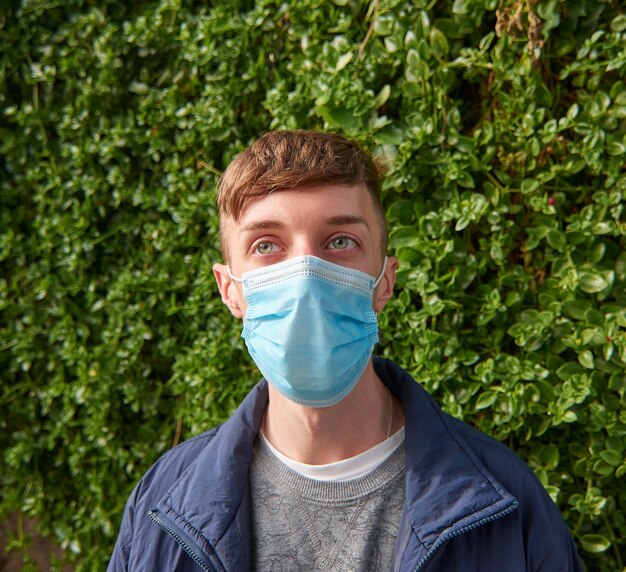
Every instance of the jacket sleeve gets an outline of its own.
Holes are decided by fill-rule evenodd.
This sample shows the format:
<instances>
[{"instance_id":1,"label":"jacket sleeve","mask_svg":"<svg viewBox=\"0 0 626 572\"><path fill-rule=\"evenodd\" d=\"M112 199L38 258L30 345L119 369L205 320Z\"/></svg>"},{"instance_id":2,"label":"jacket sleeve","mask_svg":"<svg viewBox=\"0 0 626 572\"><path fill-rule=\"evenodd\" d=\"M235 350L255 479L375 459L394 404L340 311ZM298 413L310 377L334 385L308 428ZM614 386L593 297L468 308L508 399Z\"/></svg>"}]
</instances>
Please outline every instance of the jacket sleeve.
<instances>
[{"instance_id":1,"label":"jacket sleeve","mask_svg":"<svg viewBox=\"0 0 626 572\"><path fill-rule=\"evenodd\" d=\"M585 571L572 536L561 515L548 495L538 481L533 478L531 484L528 488L528 495L520 500L527 505L520 507L522 515L526 513L522 525L523 535L527 541L527 558L536 565L529 567L532 572L581 572ZM532 492L533 484L536 491Z\"/></svg>"},{"instance_id":2,"label":"jacket sleeve","mask_svg":"<svg viewBox=\"0 0 626 572\"><path fill-rule=\"evenodd\" d=\"M129 568L129 557L134 531L135 501L137 486L126 503L122 522L118 536L109 564L107 568L107 572L126 572Z\"/></svg>"},{"instance_id":3,"label":"jacket sleeve","mask_svg":"<svg viewBox=\"0 0 626 572\"><path fill-rule=\"evenodd\" d=\"M567 537L565 552L564 556L566 560L561 568L560 572L585 572L586 568L583 564L580 558L575 544L568 532ZM547 569L546 572L550 572Z\"/></svg>"},{"instance_id":4,"label":"jacket sleeve","mask_svg":"<svg viewBox=\"0 0 626 572\"><path fill-rule=\"evenodd\" d=\"M107 568L107 572L124 572L128 570L128 554L124 551L123 544L119 535L112 555Z\"/></svg>"}]
</instances>

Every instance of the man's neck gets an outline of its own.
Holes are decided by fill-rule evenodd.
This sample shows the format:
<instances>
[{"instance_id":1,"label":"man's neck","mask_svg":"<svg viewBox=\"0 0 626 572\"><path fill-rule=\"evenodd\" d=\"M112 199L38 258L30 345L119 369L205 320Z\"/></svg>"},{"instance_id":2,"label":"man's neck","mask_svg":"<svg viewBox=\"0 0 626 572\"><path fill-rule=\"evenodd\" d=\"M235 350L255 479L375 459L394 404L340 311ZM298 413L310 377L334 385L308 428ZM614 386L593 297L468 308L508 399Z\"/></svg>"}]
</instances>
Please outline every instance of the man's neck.
<instances>
[{"instance_id":1,"label":"man's neck","mask_svg":"<svg viewBox=\"0 0 626 572\"><path fill-rule=\"evenodd\" d=\"M388 435L400 429L404 422L401 404L391 394L375 373L371 361L353 391L336 405L320 408L306 407L293 403L269 385L269 403L263 430L265 435L272 445L285 455L299 462L315 465L331 463L352 457L369 449L386 439Z\"/></svg>"}]
</instances>

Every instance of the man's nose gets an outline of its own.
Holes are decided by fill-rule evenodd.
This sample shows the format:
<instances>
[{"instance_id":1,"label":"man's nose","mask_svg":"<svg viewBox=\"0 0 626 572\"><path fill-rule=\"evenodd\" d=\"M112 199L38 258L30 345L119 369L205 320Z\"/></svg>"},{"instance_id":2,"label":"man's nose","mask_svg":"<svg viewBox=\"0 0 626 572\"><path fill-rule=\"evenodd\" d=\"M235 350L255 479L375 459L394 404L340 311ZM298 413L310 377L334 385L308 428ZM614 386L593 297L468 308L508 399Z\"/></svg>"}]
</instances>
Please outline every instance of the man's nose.
<instances>
[{"instance_id":1,"label":"man's nose","mask_svg":"<svg viewBox=\"0 0 626 572\"><path fill-rule=\"evenodd\" d=\"M324 248L318 244L310 237L304 236L293 242L292 248L291 257L302 256L314 256L319 258L323 258Z\"/></svg>"}]
</instances>

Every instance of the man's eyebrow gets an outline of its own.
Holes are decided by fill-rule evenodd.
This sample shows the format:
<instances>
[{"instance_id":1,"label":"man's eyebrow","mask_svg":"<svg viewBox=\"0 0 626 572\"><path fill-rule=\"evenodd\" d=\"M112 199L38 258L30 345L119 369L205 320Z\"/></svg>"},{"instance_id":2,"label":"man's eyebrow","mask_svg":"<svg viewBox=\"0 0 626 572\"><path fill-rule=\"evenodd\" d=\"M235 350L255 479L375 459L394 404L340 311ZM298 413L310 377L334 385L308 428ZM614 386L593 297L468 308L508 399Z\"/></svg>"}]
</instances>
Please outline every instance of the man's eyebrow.
<instances>
[{"instance_id":1,"label":"man's eyebrow","mask_svg":"<svg viewBox=\"0 0 626 572\"><path fill-rule=\"evenodd\" d=\"M255 221L250 222L243 225L240 231L247 232L251 232L259 230L264 230L281 229L285 227L285 224L278 220L266 219L265 220Z\"/></svg>"},{"instance_id":2,"label":"man's eyebrow","mask_svg":"<svg viewBox=\"0 0 626 572\"><path fill-rule=\"evenodd\" d=\"M369 226L367 222L364 217L356 215L338 215L327 218L324 220L325 224L333 226L349 225L354 224L361 224L365 226L369 229Z\"/></svg>"}]
</instances>

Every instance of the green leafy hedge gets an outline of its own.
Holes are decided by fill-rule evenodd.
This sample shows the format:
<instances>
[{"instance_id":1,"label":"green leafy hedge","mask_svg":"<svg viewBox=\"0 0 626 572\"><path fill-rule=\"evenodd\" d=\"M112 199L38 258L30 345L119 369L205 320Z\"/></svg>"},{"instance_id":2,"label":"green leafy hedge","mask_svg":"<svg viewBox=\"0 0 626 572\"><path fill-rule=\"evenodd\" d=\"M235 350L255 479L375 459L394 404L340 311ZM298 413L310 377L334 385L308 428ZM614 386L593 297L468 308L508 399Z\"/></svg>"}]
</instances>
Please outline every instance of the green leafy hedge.
<instances>
[{"instance_id":1,"label":"green leafy hedge","mask_svg":"<svg viewBox=\"0 0 626 572\"><path fill-rule=\"evenodd\" d=\"M0 434L0 514L16 511L36 518L43 533L52 536L84 570L103 569L112 548L125 499L144 470L168 447L225 419L258 378L239 338L239 326L220 304L210 267L219 258L214 187L218 175L236 153L269 128L324 128L355 137L390 163L384 198L390 221L390 246L401 260L396 297L382 317L383 338L379 351L404 365L450 412L507 443L529 462L565 515L590 570L621 571L626 555L626 218L625 213L626 19L618 0L415 0L183 1L14 0L0 7ZM17 536L11 546L24 547L29 539Z\"/></svg>"}]
</instances>

